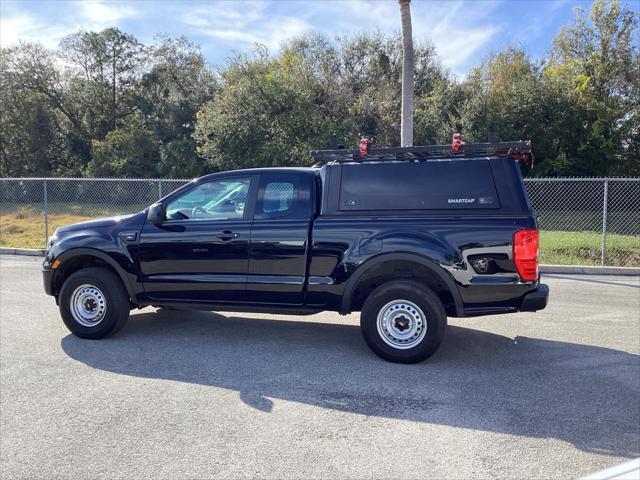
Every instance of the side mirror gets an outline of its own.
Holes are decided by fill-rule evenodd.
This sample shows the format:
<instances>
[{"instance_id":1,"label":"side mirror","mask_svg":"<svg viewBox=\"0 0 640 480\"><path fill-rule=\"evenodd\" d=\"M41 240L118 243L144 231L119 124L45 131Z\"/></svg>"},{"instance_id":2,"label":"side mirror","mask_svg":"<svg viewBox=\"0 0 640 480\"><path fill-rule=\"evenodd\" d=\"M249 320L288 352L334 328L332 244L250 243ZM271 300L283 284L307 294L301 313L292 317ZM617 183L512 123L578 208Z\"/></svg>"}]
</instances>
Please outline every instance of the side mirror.
<instances>
[{"instance_id":1,"label":"side mirror","mask_svg":"<svg viewBox=\"0 0 640 480\"><path fill-rule=\"evenodd\" d=\"M164 204L160 203L155 203L149 207L147 215L148 222L152 224L159 227L166 219L166 212Z\"/></svg>"}]
</instances>

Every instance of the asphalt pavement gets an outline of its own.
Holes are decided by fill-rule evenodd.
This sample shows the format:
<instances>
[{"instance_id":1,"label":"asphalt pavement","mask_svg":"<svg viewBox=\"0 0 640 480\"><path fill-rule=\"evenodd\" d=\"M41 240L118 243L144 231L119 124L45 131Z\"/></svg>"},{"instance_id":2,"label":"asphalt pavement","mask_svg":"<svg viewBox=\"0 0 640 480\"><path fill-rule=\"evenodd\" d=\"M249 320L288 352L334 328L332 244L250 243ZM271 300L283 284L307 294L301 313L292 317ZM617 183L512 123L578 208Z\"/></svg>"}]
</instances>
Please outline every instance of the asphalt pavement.
<instances>
[{"instance_id":1,"label":"asphalt pavement","mask_svg":"<svg viewBox=\"0 0 640 480\"><path fill-rule=\"evenodd\" d=\"M390 364L376 357L361 339L357 314L344 317L333 313L296 317L256 314L142 310L133 312L128 325L114 337L96 342L71 336L60 319L55 302L42 291L39 258L0 256L0 477L5 478L380 478L575 478L640 456L640 278L548 275L542 279L551 287L550 305L542 312L451 320L441 349L428 361L415 365Z\"/></svg>"}]
</instances>

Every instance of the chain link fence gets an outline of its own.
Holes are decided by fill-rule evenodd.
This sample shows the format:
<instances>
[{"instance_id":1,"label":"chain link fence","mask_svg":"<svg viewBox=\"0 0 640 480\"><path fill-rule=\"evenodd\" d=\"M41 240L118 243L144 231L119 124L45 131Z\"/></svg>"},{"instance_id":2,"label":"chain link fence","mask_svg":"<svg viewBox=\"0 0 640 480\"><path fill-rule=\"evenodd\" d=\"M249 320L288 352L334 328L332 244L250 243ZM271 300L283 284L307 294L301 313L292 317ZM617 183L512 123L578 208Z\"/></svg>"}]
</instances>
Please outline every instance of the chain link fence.
<instances>
[{"instance_id":1,"label":"chain link fence","mask_svg":"<svg viewBox=\"0 0 640 480\"><path fill-rule=\"evenodd\" d=\"M546 264L558 264L640 266L640 178L535 178L524 181L537 214L541 235L541 261ZM43 248L47 238L58 226L105 216L112 216L138 212L190 180L144 179L39 178L2 178L0 182L0 247Z\"/></svg>"},{"instance_id":2,"label":"chain link fence","mask_svg":"<svg viewBox=\"0 0 640 480\"><path fill-rule=\"evenodd\" d=\"M58 226L107 216L116 216L138 212L190 180L142 179L55 178L1 178L0 183L0 247L43 248L46 243L46 239Z\"/></svg>"},{"instance_id":3,"label":"chain link fence","mask_svg":"<svg viewBox=\"0 0 640 480\"><path fill-rule=\"evenodd\" d=\"M529 196L536 211L541 232L541 260L547 264L569 264L613 266L640 266L640 178L534 178L525 181Z\"/></svg>"}]
</instances>

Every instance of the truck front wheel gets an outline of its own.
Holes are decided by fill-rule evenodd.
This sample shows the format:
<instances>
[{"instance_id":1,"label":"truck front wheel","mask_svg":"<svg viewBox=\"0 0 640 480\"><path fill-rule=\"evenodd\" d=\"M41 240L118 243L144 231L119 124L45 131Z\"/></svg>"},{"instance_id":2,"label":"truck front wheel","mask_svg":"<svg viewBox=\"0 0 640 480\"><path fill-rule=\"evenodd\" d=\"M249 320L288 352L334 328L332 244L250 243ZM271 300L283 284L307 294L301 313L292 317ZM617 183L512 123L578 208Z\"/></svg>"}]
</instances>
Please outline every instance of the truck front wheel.
<instances>
[{"instance_id":1,"label":"truck front wheel","mask_svg":"<svg viewBox=\"0 0 640 480\"><path fill-rule=\"evenodd\" d=\"M81 338L96 339L103 338L119 330L126 322L129 316L129 298L120 278L114 273L104 268L96 267L90 267L75 272L66 279L60 291L59 302L60 313L65 324L72 333Z\"/></svg>"},{"instance_id":2,"label":"truck front wheel","mask_svg":"<svg viewBox=\"0 0 640 480\"><path fill-rule=\"evenodd\" d=\"M443 338L447 323L446 313L440 300L432 290L411 280L396 280L381 285L371 292L364 303L361 314L361 328L365 341L376 354L388 361L400 363L417 363L431 356L438 348Z\"/></svg>"}]
</instances>

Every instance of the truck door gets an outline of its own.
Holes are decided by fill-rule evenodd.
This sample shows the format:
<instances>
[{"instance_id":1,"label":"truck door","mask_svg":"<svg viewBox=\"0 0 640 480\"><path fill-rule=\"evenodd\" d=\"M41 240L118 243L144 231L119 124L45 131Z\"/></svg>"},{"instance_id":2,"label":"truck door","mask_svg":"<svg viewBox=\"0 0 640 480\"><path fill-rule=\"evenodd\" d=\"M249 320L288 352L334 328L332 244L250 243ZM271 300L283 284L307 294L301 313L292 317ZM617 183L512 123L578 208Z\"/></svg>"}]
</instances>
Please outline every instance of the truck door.
<instances>
[{"instance_id":1,"label":"truck door","mask_svg":"<svg viewBox=\"0 0 640 480\"><path fill-rule=\"evenodd\" d=\"M252 219L247 207L251 201L251 184L257 184L259 176L237 175L206 181L166 202L167 220L159 227L146 222L141 231L138 256L146 294L152 299L182 302L236 303L244 300L245 286L249 254L249 239Z\"/></svg>"},{"instance_id":2,"label":"truck door","mask_svg":"<svg viewBox=\"0 0 640 480\"><path fill-rule=\"evenodd\" d=\"M313 212L315 180L314 174L305 172L301 173L277 173L261 174L251 232L249 263L246 293L250 303L301 305L304 301L310 228Z\"/></svg>"}]
</instances>

